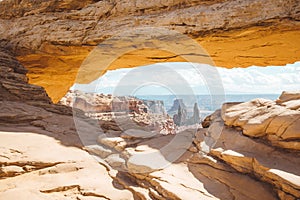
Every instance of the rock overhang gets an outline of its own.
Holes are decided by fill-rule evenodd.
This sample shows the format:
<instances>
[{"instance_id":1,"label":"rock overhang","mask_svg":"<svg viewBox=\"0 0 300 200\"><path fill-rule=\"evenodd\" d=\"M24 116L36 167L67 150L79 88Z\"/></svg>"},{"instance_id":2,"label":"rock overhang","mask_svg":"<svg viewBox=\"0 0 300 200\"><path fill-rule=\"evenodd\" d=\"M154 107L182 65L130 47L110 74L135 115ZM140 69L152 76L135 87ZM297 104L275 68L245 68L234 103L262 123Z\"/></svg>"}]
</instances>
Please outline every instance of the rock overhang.
<instances>
[{"instance_id":1,"label":"rock overhang","mask_svg":"<svg viewBox=\"0 0 300 200\"><path fill-rule=\"evenodd\" d=\"M44 87L54 102L58 101L74 83L79 69L83 61L96 46L107 39L130 29L135 29L143 27L163 27L170 30L174 30L193 38L205 50L212 59L216 66L231 68L234 67L263 66L278 65L283 66L300 60L300 41L298 34L300 29L299 16L300 7L296 1L283 2L271 0L265 1L260 0L239 2L232 0L226 1L200 1L196 2L176 1L165 2L163 6L160 1L152 1L142 5L137 2L133 5L130 1L119 2L115 1L85 1L74 7L67 6L67 1L61 4L41 4L40 10L24 1L19 5L15 5L13 9L2 12L0 23L2 28L1 39L2 46L12 48L17 54L20 61L28 70L28 75L30 82ZM183 61L182 56L172 52L165 52L155 49L139 49L127 53L119 57L112 62L108 69L114 69L139 66L161 62L172 62ZM94 77L83 81L87 83L95 79ZM2 4L9 8L9 4L3 0ZM16 16L10 14L14 12L20 14ZM31 7L30 12L25 9Z\"/></svg>"}]
</instances>

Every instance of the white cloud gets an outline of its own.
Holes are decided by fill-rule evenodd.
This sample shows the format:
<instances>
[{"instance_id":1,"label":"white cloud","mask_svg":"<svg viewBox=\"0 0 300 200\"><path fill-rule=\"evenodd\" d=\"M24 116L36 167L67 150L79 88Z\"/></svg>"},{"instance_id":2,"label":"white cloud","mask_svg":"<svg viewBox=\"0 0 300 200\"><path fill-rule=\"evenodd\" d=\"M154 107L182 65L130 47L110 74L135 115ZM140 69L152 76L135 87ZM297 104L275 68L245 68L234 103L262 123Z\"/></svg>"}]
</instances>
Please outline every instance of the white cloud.
<instances>
[{"instance_id":1,"label":"white cloud","mask_svg":"<svg viewBox=\"0 0 300 200\"><path fill-rule=\"evenodd\" d=\"M271 67L260 67L254 66L246 68L235 68L231 69L221 68L217 68L201 64L181 63L161 63L137 68L113 70L108 72L97 80L87 85L80 85L76 84L74 88L82 90L90 91L96 88L97 92L111 93L118 87L125 90L126 87L139 87L143 83L148 82L152 84L146 86L147 93L160 94L168 90L168 87L172 88L176 87L176 91L184 93L191 88L194 93L207 94L209 90L217 86L223 86L227 94L246 93L273 94L278 94L285 90L300 90L300 61L293 64L288 64L283 67L269 66ZM166 89L158 88L162 84Z\"/></svg>"},{"instance_id":2,"label":"white cloud","mask_svg":"<svg viewBox=\"0 0 300 200\"><path fill-rule=\"evenodd\" d=\"M225 89L227 93L260 93L277 94L284 90L300 90L300 63L296 62L295 64L288 64L287 66L281 67L272 66L270 67L258 67L254 66L247 68L219 69L223 82Z\"/></svg>"}]
</instances>

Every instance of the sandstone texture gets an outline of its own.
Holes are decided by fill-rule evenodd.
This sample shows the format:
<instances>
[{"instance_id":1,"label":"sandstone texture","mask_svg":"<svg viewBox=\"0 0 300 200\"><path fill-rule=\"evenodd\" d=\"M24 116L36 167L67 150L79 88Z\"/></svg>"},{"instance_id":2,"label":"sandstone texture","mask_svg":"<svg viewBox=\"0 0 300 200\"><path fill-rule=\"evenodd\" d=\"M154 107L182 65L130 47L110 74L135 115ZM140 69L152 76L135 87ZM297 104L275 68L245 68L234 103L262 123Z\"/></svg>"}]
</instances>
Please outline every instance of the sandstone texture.
<instances>
[{"instance_id":1,"label":"sandstone texture","mask_svg":"<svg viewBox=\"0 0 300 200\"><path fill-rule=\"evenodd\" d=\"M51 101L43 88L39 86L33 85L28 84L28 79L26 75L27 71L12 54L12 53L4 49L0 49L0 69L1 73L0 78L0 87L1 95L0 100L9 100L30 101L35 104L35 100L39 102L48 103L48 105Z\"/></svg>"},{"instance_id":2,"label":"sandstone texture","mask_svg":"<svg viewBox=\"0 0 300 200\"><path fill-rule=\"evenodd\" d=\"M298 119L292 114L299 112L298 107L293 103L293 107L285 106L299 99L299 92L283 92L279 99L275 101L260 99L256 99L249 102L241 103L228 103L223 105L222 110L217 111L213 114L205 119L202 125L208 128L203 137L196 138L197 147L207 152L202 141L206 141L207 144L212 143L215 145L209 151L209 155L218 160L219 159L228 164L236 170L243 173L251 174L258 179L272 184L277 193L279 199L295 199L299 198L299 187L300 181L299 170L297 166L299 163L299 139L300 135L299 128L299 122L294 123ZM214 134L216 130L221 131L221 134ZM286 134L290 135L288 139L284 135ZM280 130L288 130L287 132ZM288 117L288 112L291 118Z\"/></svg>"},{"instance_id":3,"label":"sandstone texture","mask_svg":"<svg viewBox=\"0 0 300 200\"><path fill-rule=\"evenodd\" d=\"M283 92L282 94L276 102L270 100L258 99L249 102L233 105L224 104L222 110L222 117L226 125L230 126L239 127L242 129L244 135L252 137L262 137L271 142L273 145L288 149L292 149L299 150L300 128L300 92Z\"/></svg>"},{"instance_id":4,"label":"sandstone texture","mask_svg":"<svg viewBox=\"0 0 300 200\"><path fill-rule=\"evenodd\" d=\"M113 186L113 180L109 175L105 166L101 165L86 152L74 147L67 147L61 144L56 140L50 137L30 132L20 132L16 133L8 132L0 132L1 138L1 161L0 199L63 199L132 199L133 196L131 192L124 190L119 190ZM97 178L97 175L102 178Z\"/></svg>"},{"instance_id":5,"label":"sandstone texture","mask_svg":"<svg viewBox=\"0 0 300 200\"><path fill-rule=\"evenodd\" d=\"M64 0L60 1L18 0L1 0L0 6L0 199L6 200L25 199L67 199L87 200L96 199L126 200L163 199L237 199L296 200L300 199L299 105L300 93L296 91L284 92L276 101L257 99L243 103L228 103L203 121L203 128L191 128L180 130L175 134L162 135L130 127L120 130L120 124L127 125L128 120L116 122L108 120L89 118L81 109L87 106L73 109L65 105L52 104L63 97L75 80L81 63L97 44L116 34L123 35L124 31L144 27L164 27L190 36L207 50L212 59L201 53L194 54L187 42L176 47L182 50L178 53L150 48L160 44L158 39L134 46L131 41L138 42L136 38L127 37L129 43L118 43L107 48L107 52L113 49L131 49L100 72L83 77L78 82L87 83L98 77L108 69L115 69L123 67L134 67L144 64L169 61L182 61L187 57L195 60L200 56L205 62L227 67L257 65L282 65L299 60L299 1L252 0L158 1L122 1ZM177 38L164 37L171 45ZM98 110L106 110L103 106ZM144 49L138 49L145 44Z\"/></svg>"},{"instance_id":6,"label":"sandstone texture","mask_svg":"<svg viewBox=\"0 0 300 200\"><path fill-rule=\"evenodd\" d=\"M246 109L252 106L261 105L271 105L270 109L258 115L273 114L273 107L298 111L297 102L300 93L294 92L284 92L276 102L265 100L256 100L246 103L239 104L233 103L223 105L223 111L219 110L205 120L205 128L191 128L182 130L174 135L151 134L151 132L134 129L122 130L114 130L117 126L112 122L100 120L102 129L99 128L99 124L84 115L83 111L73 108L73 116L70 107L52 104L47 95L42 96L24 92L26 88L37 87L28 84L24 78L22 87L18 87L14 90L2 89L0 131L0 199L83 199L225 199L296 199L300 198L299 167L299 150L289 151L286 147L276 148L272 142L266 143L266 137L246 137L243 133L243 126L238 129L227 126L221 116L238 106ZM13 82L17 74L24 77L25 71L22 65L18 63L12 54L8 52L2 52L6 59L1 65L3 69L10 69L6 75L1 77L1 83ZM38 87L40 91L39 94L46 94L42 88Z\"/></svg>"},{"instance_id":7,"label":"sandstone texture","mask_svg":"<svg viewBox=\"0 0 300 200\"><path fill-rule=\"evenodd\" d=\"M62 1L37 1L25 0L19 1L5 0L0 2L0 44L16 52L19 60L24 64L29 71L28 75L30 82L44 87L53 101L57 102L64 96L75 81L78 70L82 62L87 56L98 44L115 35L127 35L123 33L147 27L163 27L167 30L174 30L191 37L203 47L204 52L192 52L184 44L175 48L183 51L176 51L170 46L171 51L157 48L162 41L153 40L143 46L138 45L139 41L131 36L112 45L113 50L132 46L128 52L123 52L121 56L110 55L113 59L107 69L113 69L139 66L159 62L185 61L185 57L203 53L209 55L211 59L198 58L191 61L197 61L225 67L245 67L255 65L261 66L272 65L285 65L299 60L299 4L298 0L281 1L273 0L248 0L242 1L234 0L190 1L184 0L160 1L156 0L150 2L125 0L121 1L66 0ZM95 77L93 72L89 76L77 81L90 82L99 77L101 73ZM176 37L169 37L163 42L169 45L178 40Z\"/></svg>"},{"instance_id":8,"label":"sandstone texture","mask_svg":"<svg viewBox=\"0 0 300 200\"><path fill-rule=\"evenodd\" d=\"M80 149L82 146L81 141L76 133L76 129L72 115L72 108L61 105L54 105L42 87L28 84L25 76L26 72L25 68L18 62L10 52L1 50L1 70L7 71L1 75L0 128L1 145L0 156L0 199L89 199L93 198L102 199L132 199L133 196L131 192L118 189L113 186L113 180L108 173L106 167L101 165L86 152ZM83 121L82 127L91 130L94 129L89 123ZM102 179L96 179L94 175L98 173L102 175Z\"/></svg>"}]
</instances>

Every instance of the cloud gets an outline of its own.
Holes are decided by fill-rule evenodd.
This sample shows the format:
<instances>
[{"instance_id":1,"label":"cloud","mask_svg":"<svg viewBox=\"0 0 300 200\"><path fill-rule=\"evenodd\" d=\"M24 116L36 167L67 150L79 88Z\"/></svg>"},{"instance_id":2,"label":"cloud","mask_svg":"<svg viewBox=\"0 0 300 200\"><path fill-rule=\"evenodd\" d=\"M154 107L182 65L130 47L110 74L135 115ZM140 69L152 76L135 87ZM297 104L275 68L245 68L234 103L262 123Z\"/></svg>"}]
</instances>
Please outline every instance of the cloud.
<instances>
[{"instance_id":1,"label":"cloud","mask_svg":"<svg viewBox=\"0 0 300 200\"><path fill-rule=\"evenodd\" d=\"M245 93L278 94L285 90L300 90L300 63L296 62L295 64L289 64L283 67L274 66L266 67L260 67L254 66L247 68L243 68L223 69L219 68L220 75L222 78L225 89L227 93Z\"/></svg>"},{"instance_id":2,"label":"cloud","mask_svg":"<svg viewBox=\"0 0 300 200\"><path fill-rule=\"evenodd\" d=\"M177 92L183 93L190 92L190 88L194 93L201 94L208 94L210 90L214 89L218 87L219 92L223 87L226 94L278 94L285 90L300 90L300 62L289 64L283 67L274 66L266 67L262 67L254 66L246 68L236 68L230 69L214 67L202 64L196 64L179 62L177 63L161 63L135 68L109 71L104 75L98 79L87 85L83 84L75 84L73 88L86 91L93 92L113 93L117 89L126 93L126 89L136 87L141 93L150 94L170 94L175 87ZM138 88L142 86L145 88Z\"/></svg>"}]
</instances>

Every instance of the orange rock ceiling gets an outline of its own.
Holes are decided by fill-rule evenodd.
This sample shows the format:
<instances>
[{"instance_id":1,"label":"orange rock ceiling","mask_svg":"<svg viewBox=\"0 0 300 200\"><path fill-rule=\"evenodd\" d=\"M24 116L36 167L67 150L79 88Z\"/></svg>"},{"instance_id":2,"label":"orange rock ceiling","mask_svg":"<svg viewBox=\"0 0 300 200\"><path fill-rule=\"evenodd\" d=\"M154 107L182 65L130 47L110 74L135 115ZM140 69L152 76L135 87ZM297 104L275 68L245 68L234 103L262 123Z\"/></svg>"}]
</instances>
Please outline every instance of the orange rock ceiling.
<instances>
[{"instance_id":1,"label":"orange rock ceiling","mask_svg":"<svg viewBox=\"0 0 300 200\"><path fill-rule=\"evenodd\" d=\"M92 0L71 0L53 1L31 0L13 1L5 0L0 2L0 46L13 50L21 62L29 70L28 75L30 82L44 87L54 102L58 101L75 81L79 69L82 63L91 51L99 44L116 35L121 34L129 30L135 30L146 27L153 28L154 33L157 28L162 27L168 30L174 30L184 35L190 36L205 50L212 60L208 59L204 62L227 68L238 67L246 67L254 65L263 66L276 65L283 66L300 60L300 3L296 0L283 1L273 0L253 0L249 1L227 0L204 0L198 1L176 0L165 0L139 1L125 0L121 1L113 0L96 1ZM178 53L171 51L162 51L156 48L141 48L140 47L124 53L113 60L105 70L129 67L134 67L159 62L169 62L184 61L183 53ZM87 83L99 77L101 73L94 71L91 73L81 74L76 81L82 83ZM127 41L114 46L115 50L127 45ZM169 41L170 47L175 43L181 43L184 48L185 43L174 40ZM189 52L189 57L194 53Z\"/></svg>"},{"instance_id":2,"label":"orange rock ceiling","mask_svg":"<svg viewBox=\"0 0 300 200\"><path fill-rule=\"evenodd\" d=\"M216 32L194 38L209 54L216 66L229 68L236 67L248 67L253 65L262 66L283 66L289 63L293 63L300 60L300 23L296 22L285 21L275 25L265 26L252 26L247 28ZM44 87L54 102L57 102L68 90L73 84L76 78L78 70L84 60L96 46L71 46L49 45L44 45L41 53L30 54L18 57L22 64L26 66L29 71L28 75L30 83L39 85ZM186 61L182 57L169 52L152 49L142 49L127 53L116 59L108 68L108 70L136 67L159 62L171 62Z\"/></svg>"}]
</instances>

